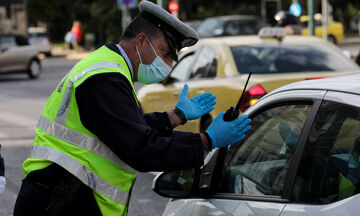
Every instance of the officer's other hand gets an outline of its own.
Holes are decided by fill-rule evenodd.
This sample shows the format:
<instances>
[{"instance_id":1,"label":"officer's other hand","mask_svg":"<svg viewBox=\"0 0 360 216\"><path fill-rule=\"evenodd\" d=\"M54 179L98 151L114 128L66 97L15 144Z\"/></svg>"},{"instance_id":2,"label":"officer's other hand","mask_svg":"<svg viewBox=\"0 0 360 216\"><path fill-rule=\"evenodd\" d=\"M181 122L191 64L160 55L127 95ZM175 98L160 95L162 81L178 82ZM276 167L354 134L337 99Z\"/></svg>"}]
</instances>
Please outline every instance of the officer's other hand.
<instances>
[{"instance_id":1,"label":"officer's other hand","mask_svg":"<svg viewBox=\"0 0 360 216\"><path fill-rule=\"evenodd\" d=\"M176 106L179 110L181 110L187 120L191 120L196 119L202 116L207 113L211 112L214 108L214 106L216 103L215 98L216 100L216 96L211 93L207 92L196 96L191 98L188 98L188 86L189 85L185 84L183 89L179 96L178 102Z\"/></svg>"},{"instance_id":2,"label":"officer's other hand","mask_svg":"<svg viewBox=\"0 0 360 216\"><path fill-rule=\"evenodd\" d=\"M245 133L252 127L249 125L251 121L247 115L242 115L238 118L232 121L228 122L227 122L223 120L224 114L224 112L221 112L214 120L206 131L207 135L208 134L211 139L212 143L212 148L221 147L225 147L227 146L238 142L245 137Z\"/></svg>"}]
</instances>

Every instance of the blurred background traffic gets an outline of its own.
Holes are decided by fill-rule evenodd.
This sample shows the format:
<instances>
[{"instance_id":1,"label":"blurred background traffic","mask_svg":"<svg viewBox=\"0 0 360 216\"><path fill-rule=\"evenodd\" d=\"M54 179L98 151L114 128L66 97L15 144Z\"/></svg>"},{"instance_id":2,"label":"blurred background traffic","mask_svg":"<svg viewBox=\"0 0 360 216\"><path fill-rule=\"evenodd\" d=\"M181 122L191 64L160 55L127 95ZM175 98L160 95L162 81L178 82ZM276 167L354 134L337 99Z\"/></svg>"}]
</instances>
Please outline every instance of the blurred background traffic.
<instances>
[{"instance_id":1,"label":"blurred background traffic","mask_svg":"<svg viewBox=\"0 0 360 216\"><path fill-rule=\"evenodd\" d=\"M158 0L154 2L166 9L198 31L201 37L213 37L233 35L243 35L256 34L262 26L277 26L277 20L273 17L280 11L287 11L297 17L302 29L302 34L307 35L313 34L327 39L335 43L341 43L344 38L355 37L359 36L359 14L360 2L355 0L255 0L227 1L215 0L210 2L202 0L187 1L173 0ZM109 41L118 42L125 26L139 13L137 9L137 0L80 0L74 1L66 0L62 1L50 0L0 0L0 34L13 34L25 36L29 39L30 44L35 44L40 52L50 56L53 49L62 48L72 48L78 51L94 49ZM75 37L70 37L69 32L74 33Z\"/></svg>"}]
</instances>

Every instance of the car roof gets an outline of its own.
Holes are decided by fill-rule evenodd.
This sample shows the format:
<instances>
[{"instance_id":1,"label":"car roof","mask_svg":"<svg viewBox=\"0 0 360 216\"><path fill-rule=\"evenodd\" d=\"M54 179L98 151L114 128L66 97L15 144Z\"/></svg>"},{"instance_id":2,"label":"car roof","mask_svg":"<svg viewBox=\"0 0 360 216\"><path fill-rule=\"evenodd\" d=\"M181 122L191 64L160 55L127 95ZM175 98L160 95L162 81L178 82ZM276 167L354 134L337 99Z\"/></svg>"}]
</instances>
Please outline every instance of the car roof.
<instances>
[{"instance_id":1,"label":"car roof","mask_svg":"<svg viewBox=\"0 0 360 216\"><path fill-rule=\"evenodd\" d=\"M29 33L46 33L46 29L42 27L29 27L28 30Z\"/></svg>"},{"instance_id":2,"label":"car roof","mask_svg":"<svg viewBox=\"0 0 360 216\"><path fill-rule=\"evenodd\" d=\"M360 73L354 73L352 74L332 77L330 78L318 79L301 81L289 84L281 87L269 93L271 95L280 92L298 90L321 90L330 91L343 92L347 93L360 95Z\"/></svg>"},{"instance_id":3,"label":"car roof","mask_svg":"<svg viewBox=\"0 0 360 216\"><path fill-rule=\"evenodd\" d=\"M271 43L278 43L278 41L274 39L268 39L264 38L264 39L261 38L257 35L242 35L238 36L229 36L223 37L207 38L201 39L199 40L199 44L225 44L229 46L242 45L256 44ZM286 35L283 39L281 43L297 43L299 42L304 43L313 42L320 43L325 41L315 36L293 35Z\"/></svg>"},{"instance_id":4,"label":"car roof","mask_svg":"<svg viewBox=\"0 0 360 216\"><path fill-rule=\"evenodd\" d=\"M260 21L260 17L253 15L230 15L226 16L219 16L206 18L205 20L220 20L224 21L235 20L246 20L253 19L251 20L259 19Z\"/></svg>"}]
</instances>

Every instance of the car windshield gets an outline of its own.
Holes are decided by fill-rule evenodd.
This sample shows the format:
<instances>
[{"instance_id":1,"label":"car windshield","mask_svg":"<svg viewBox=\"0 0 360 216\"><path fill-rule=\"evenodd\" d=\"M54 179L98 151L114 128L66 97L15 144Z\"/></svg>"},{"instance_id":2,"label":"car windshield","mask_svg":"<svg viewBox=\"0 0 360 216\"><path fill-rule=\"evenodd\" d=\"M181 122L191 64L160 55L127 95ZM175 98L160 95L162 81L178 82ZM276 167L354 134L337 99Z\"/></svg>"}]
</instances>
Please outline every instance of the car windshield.
<instances>
[{"instance_id":1,"label":"car windshield","mask_svg":"<svg viewBox=\"0 0 360 216\"><path fill-rule=\"evenodd\" d=\"M324 46L324 43L314 44L316 43L308 44L295 43L297 44L276 44L254 45L238 46L230 47L239 73L246 73L250 72L257 74L302 72L327 71L355 71L359 69L344 55L331 46Z\"/></svg>"},{"instance_id":2,"label":"car windshield","mask_svg":"<svg viewBox=\"0 0 360 216\"><path fill-rule=\"evenodd\" d=\"M29 33L29 36L32 37L47 37L47 34L44 32L32 32L34 33Z\"/></svg>"},{"instance_id":3,"label":"car windshield","mask_svg":"<svg viewBox=\"0 0 360 216\"><path fill-rule=\"evenodd\" d=\"M221 20L216 20L210 19L212 20L206 20L202 23L200 25L197 30L198 34L202 36L214 36L222 34L224 30L224 25L225 21Z\"/></svg>"}]
</instances>

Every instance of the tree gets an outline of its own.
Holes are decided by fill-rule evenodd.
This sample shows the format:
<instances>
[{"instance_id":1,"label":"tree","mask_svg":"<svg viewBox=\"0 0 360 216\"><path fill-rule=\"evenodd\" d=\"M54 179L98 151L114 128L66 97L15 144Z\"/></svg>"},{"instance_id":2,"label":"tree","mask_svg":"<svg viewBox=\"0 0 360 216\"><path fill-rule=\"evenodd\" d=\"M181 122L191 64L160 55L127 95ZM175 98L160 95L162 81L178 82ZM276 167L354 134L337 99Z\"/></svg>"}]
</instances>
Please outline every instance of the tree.
<instances>
[{"instance_id":1,"label":"tree","mask_svg":"<svg viewBox=\"0 0 360 216\"><path fill-rule=\"evenodd\" d=\"M61 42L64 40L64 36L71 28L73 21L77 20L81 21L84 33L90 32L96 34L96 45L99 46L106 42L111 41L118 42L121 35L121 11L118 9L116 0L64 0L60 1L56 0L29 0L28 5L29 19L30 25L36 25L40 22L45 23L48 29L50 38L56 42Z\"/></svg>"}]
</instances>

